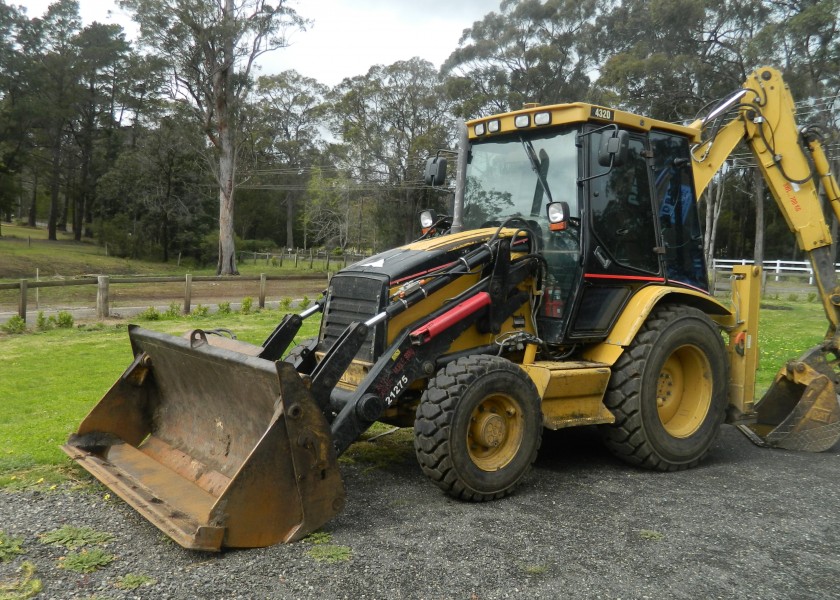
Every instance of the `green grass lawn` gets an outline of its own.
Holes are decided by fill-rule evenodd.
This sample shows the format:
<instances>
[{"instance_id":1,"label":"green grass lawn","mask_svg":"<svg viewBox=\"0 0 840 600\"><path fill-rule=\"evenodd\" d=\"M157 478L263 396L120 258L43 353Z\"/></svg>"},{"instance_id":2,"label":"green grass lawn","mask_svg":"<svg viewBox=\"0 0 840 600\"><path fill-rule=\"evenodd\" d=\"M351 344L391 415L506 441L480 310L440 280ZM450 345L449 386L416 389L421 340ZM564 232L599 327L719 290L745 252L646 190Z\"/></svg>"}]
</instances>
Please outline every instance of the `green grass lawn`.
<instances>
[{"instance_id":1,"label":"green grass lawn","mask_svg":"<svg viewBox=\"0 0 840 600\"><path fill-rule=\"evenodd\" d=\"M77 427L83 418L130 364L132 358L126 324L105 325L93 323L80 328L52 330L21 335L0 335L0 485L44 478L48 481L64 478L67 461L58 447ZM194 328L226 327L234 331L240 340L260 344L274 328L283 315L277 310L245 315L239 313L196 318L138 322L142 327L179 335ZM314 317L305 322L298 339L317 335L318 319Z\"/></svg>"},{"instance_id":2,"label":"green grass lawn","mask_svg":"<svg viewBox=\"0 0 840 600\"><path fill-rule=\"evenodd\" d=\"M75 242L70 234L59 233L57 241L47 241L46 229L33 228L3 224L0 240L0 282L27 279L35 280L36 271L41 279L56 277L74 277L87 274L176 276L190 273L194 275L215 275L215 264L197 268L191 261L185 261L178 267L176 255L167 263L129 259L106 255L104 248L89 241ZM238 262L237 267L241 275L280 275L324 272L324 260L315 260L310 271L308 260L301 259L297 269L288 259L282 266L263 259L252 260L245 253ZM329 270L336 271L339 267L339 262L332 260Z\"/></svg>"},{"instance_id":3,"label":"green grass lawn","mask_svg":"<svg viewBox=\"0 0 840 600\"><path fill-rule=\"evenodd\" d=\"M94 323L71 329L59 329L21 335L0 335L0 485L29 485L43 478L47 482L60 480L73 472L66 457L58 448L76 428L87 413L129 365L132 358L125 324L109 325ZM812 302L768 301L762 304L760 342L761 354L758 387L762 391L770 384L778 368L821 340L827 327L821 305ZM235 331L239 339L258 344L271 332L282 316L276 309L247 315L238 313L205 317L139 322L145 328L177 334L196 328L226 327ZM299 335L299 339L316 335L318 322L311 318Z\"/></svg>"}]
</instances>

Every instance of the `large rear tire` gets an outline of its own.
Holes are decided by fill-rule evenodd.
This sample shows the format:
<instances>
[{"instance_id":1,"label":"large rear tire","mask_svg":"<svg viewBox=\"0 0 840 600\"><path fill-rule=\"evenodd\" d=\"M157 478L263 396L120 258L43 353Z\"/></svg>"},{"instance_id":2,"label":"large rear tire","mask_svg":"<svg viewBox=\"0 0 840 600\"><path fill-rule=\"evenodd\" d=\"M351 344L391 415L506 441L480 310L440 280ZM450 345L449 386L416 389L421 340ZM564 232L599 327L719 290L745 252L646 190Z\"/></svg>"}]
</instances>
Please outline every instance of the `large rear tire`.
<instances>
[{"instance_id":1,"label":"large rear tire","mask_svg":"<svg viewBox=\"0 0 840 600\"><path fill-rule=\"evenodd\" d=\"M660 471L675 471L694 467L705 457L718 434L725 414L728 380L728 365L726 351L718 328L704 313L694 308L680 305L665 305L656 308L614 366L604 403L616 416L616 423L602 427L606 445L616 456L633 465Z\"/></svg>"},{"instance_id":2,"label":"large rear tire","mask_svg":"<svg viewBox=\"0 0 840 600\"><path fill-rule=\"evenodd\" d=\"M526 475L535 459L541 442L542 420L539 395L533 382L521 368L507 360L496 356L473 356L457 359L439 371L430 381L417 409L415 424L415 451L422 470L433 482L450 495L463 500L482 501L503 497L511 493Z\"/></svg>"}]
</instances>

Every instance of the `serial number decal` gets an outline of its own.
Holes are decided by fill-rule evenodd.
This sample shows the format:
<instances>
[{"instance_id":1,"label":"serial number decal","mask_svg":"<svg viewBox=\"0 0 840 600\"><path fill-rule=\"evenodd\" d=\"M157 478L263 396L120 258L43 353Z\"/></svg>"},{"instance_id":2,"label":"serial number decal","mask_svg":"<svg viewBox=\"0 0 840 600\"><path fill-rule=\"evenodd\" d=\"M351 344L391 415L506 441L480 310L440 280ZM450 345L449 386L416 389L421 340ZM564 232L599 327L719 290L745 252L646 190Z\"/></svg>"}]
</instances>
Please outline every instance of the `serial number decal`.
<instances>
[{"instance_id":1,"label":"serial number decal","mask_svg":"<svg viewBox=\"0 0 840 600\"><path fill-rule=\"evenodd\" d=\"M614 120L614 111L608 109L597 107L591 107L591 117L604 120Z\"/></svg>"},{"instance_id":2,"label":"serial number decal","mask_svg":"<svg viewBox=\"0 0 840 600\"><path fill-rule=\"evenodd\" d=\"M405 387L409 382L406 375L402 375L386 398L386 403L390 407L400 394Z\"/></svg>"}]
</instances>

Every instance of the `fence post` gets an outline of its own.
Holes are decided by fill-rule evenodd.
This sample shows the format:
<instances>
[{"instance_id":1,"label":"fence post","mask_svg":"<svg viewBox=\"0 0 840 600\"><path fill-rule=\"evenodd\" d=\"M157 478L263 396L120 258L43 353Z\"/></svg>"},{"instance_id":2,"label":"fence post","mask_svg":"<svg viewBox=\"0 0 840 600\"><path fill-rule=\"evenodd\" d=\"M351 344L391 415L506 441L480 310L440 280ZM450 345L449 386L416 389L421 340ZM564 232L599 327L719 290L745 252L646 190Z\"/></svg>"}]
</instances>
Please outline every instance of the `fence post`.
<instances>
[{"instance_id":1,"label":"fence post","mask_svg":"<svg viewBox=\"0 0 840 600\"><path fill-rule=\"evenodd\" d=\"M296 248L295 254L294 267L297 268L298 266L298 261L299 253L297 249Z\"/></svg>"},{"instance_id":2,"label":"fence post","mask_svg":"<svg viewBox=\"0 0 840 600\"><path fill-rule=\"evenodd\" d=\"M100 275L97 279L98 281L96 310L97 318L101 319L109 317L109 276L105 275Z\"/></svg>"},{"instance_id":3,"label":"fence post","mask_svg":"<svg viewBox=\"0 0 840 600\"><path fill-rule=\"evenodd\" d=\"M259 299L259 308L264 310L265 306L266 286L266 274L261 272L260 276Z\"/></svg>"},{"instance_id":4,"label":"fence post","mask_svg":"<svg viewBox=\"0 0 840 600\"><path fill-rule=\"evenodd\" d=\"M185 289L183 311L184 315L189 315L191 312L191 292L192 280L193 276L190 274L185 274Z\"/></svg>"},{"instance_id":5,"label":"fence post","mask_svg":"<svg viewBox=\"0 0 840 600\"><path fill-rule=\"evenodd\" d=\"M21 318L26 322L27 304L27 299L28 281L25 279L21 279L20 282L19 307L18 313Z\"/></svg>"},{"instance_id":6,"label":"fence post","mask_svg":"<svg viewBox=\"0 0 840 600\"><path fill-rule=\"evenodd\" d=\"M329 269L331 254L330 252L327 252L326 257L326 263L325 270L327 270L328 272Z\"/></svg>"},{"instance_id":7,"label":"fence post","mask_svg":"<svg viewBox=\"0 0 840 600\"><path fill-rule=\"evenodd\" d=\"M313 269L315 253L314 253L313 249L310 249L310 261L309 268L310 270Z\"/></svg>"}]
</instances>

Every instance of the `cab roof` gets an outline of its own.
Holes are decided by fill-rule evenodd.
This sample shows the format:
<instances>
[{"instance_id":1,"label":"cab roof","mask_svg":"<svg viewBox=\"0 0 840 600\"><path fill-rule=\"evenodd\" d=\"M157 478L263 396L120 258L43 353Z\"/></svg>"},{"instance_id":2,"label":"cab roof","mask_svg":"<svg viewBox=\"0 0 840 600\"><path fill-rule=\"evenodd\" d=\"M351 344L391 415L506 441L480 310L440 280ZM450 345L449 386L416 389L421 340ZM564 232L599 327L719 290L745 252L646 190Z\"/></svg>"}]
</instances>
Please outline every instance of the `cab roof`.
<instances>
[{"instance_id":1,"label":"cab roof","mask_svg":"<svg viewBox=\"0 0 840 600\"><path fill-rule=\"evenodd\" d=\"M467 122L469 140L474 141L516 131L523 131L554 127L561 125L590 122L597 124L615 124L620 127L640 131L661 130L684 136L694 143L700 142L700 129L645 117L628 112L586 103L572 103L549 105L526 105L524 109L474 119Z\"/></svg>"}]
</instances>

